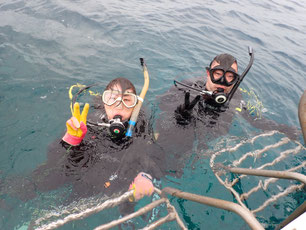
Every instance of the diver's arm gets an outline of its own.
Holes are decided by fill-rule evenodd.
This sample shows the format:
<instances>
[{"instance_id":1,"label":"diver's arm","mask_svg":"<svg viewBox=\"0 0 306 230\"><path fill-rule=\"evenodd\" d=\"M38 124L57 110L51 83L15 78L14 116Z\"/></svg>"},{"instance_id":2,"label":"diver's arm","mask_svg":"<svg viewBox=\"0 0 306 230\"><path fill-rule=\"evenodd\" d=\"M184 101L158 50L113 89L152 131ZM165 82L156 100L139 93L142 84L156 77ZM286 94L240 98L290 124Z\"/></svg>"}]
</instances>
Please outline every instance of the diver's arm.
<instances>
[{"instance_id":1,"label":"diver's arm","mask_svg":"<svg viewBox=\"0 0 306 230\"><path fill-rule=\"evenodd\" d=\"M242 108L241 114L253 127L266 131L276 130L282 133L283 133L291 139L296 141L300 132L296 127L289 126L285 124L280 124L272 120L270 120L264 117L258 117L255 115L254 115L247 110L247 108Z\"/></svg>"},{"instance_id":2,"label":"diver's arm","mask_svg":"<svg viewBox=\"0 0 306 230\"><path fill-rule=\"evenodd\" d=\"M141 199L145 196L151 196L154 190L154 187L152 181L152 176L146 173L142 172L140 172L135 178L129 187L129 190L134 190L133 195L133 197L131 197L130 201L137 201Z\"/></svg>"},{"instance_id":3,"label":"diver's arm","mask_svg":"<svg viewBox=\"0 0 306 230\"><path fill-rule=\"evenodd\" d=\"M135 178L132 182L129 187L129 190L134 190L133 192L133 196L130 197L129 200L124 202L119 205L119 211L122 216L124 216L132 213L135 211L135 207L136 203L137 202L145 196L151 196L154 191L154 188L151 175L147 174L148 173L140 172Z\"/></svg>"},{"instance_id":4,"label":"diver's arm","mask_svg":"<svg viewBox=\"0 0 306 230\"><path fill-rule=\"evenodd\" d=\"M174 113L175 113L175 118L178 124L182 125L186 125L190 123L192 116L192 111L194 107L198 102L199 101L201 96L199 95L197 95L190 103L190 93L188 92L185 93L185 98L184 103L178 106Z\"/></svg>"}]
</instances>

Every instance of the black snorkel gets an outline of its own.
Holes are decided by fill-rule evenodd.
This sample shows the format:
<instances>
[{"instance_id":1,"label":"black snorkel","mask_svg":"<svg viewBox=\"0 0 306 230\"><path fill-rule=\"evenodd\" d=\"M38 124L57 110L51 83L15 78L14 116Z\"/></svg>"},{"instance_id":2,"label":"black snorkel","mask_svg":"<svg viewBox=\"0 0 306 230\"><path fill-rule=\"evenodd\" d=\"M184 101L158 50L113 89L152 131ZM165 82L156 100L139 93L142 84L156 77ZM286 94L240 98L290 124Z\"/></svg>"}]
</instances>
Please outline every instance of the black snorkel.
<instances>
[{"instance_id":1,"label":"black snorkel","mask_svg":"<svg viewBox=\"0 0 306 230\"><path fill-rule=\"evenodd\" d=\"M240 77L237 82L232 89L228 95L228 101L229 103L232 98L234 94L238 88L240 84L250 69L253 63L254 59L254 53L252 47L249 46L248 48L248 52L250 56L250 59L248 65L244 71L240 76Z\"/></svg>"},{"instance_id":2,"label":"black snorkel","mask_svg":"<svg viewBox=\"0 0 306 230\"><path fill-rule=\"evenodd\" d=\"M230 92L227 95L224 91L224 89L220 88L214 91L202 90L174 80L174 84L175 86L180 85L190 89L198 92L203 96L207 96L211 98L217 105L223 105L226 103L228 104L232 98L234 94L238 88L240 84L250 69L252 65L254 60L254 55L252 47L248 47L248 51L250 56L249 64L248 65L242 74L240 75L238 80L234 85Z\"/></svg>"},{"instance_id":3,"label":"black snorkel","mask_svg":"<svg viewBox=\"0 0 306 230\"><path fill-rule=\"evenodd\" d=\"M72 109L76 101L78 96L84 91L94 86L100 85L98 84L90 84L92 85L82 87L76 94L72 96L72 90L75 86L79 86L78 85L74 85L70 87L69 93L69 97L71 100L71 104L70 106L72 114L73 114L73 109Z\"/></svg>"}]
</instances>

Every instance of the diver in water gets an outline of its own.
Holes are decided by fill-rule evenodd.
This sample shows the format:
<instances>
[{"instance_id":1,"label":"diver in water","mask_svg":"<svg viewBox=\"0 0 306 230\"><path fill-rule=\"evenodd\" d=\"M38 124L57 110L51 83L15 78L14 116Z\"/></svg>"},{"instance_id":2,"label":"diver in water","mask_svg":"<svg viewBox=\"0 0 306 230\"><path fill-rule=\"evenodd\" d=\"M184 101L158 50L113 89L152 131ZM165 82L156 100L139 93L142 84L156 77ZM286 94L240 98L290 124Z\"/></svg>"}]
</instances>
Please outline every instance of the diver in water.
<instances>
[{"instance_id":1,"label":"diver in water","mask_svg":"<svg viewBox=\"0 0 306 230\"><path fill-rule=\"evenodd\" d=\"M230 54L220 54L214 58L210 65L206 68L207 76L207 82L197 81L192 84L190 89L194 88L195 90L198 89L202 94L198 95L194 98L192 102L189 101L190 96L190 92L186 92L185 97L185 103L181 105L175 110L176 114L176 118L178 122L186 122L190 121L191 116L191 112L196 104L198 104L200 109L204 112L206 108L214 108L218 110L222 107L225 108L228 106L229 101L232 94L235 93L233 89L239 78L238 71L238 67L236 59ZM176 84L180 84L177 81Z\"/></svg>"},{"instance_id":2,"label":"diver in water","mask_svg":"<svg viewBox=\"0 0 306 230\"><path fill-rule=\"evenodd\" d=\"M155 145L149 121L146 117L144 111L136 106L143 100L144 95L137 96L134 85L127 78L116 78L107 85L102 96L94 97L94 105L90 108L89 104L85 104L82 110L76 101L72 106L72 117L66 122L67 130L61 139L55 141L49 145L46 162L33 171L29 176L24 176L16 183L16 178L6 181L7 186L1 192L6 192L13 197L17 197L24 201L32 199L43 192L63 190L59 205L66 205L83 198L87 198L102 194L105 198L119 195L130 189L134 190L133 197L127 202L120 206L120 213L124 215L133 211L135 202L145 196L150 196L154 190L153 184L158 187L161 178L165 173L164 154L160 150L159 146ZM135 109L138 109L137 119L131 120L135 113ZM15 186L11 186L9 182L14 182Z\"/></svg>"},{"instance_id":3,"label":"diver in water","mask_svg":"<svg viewBox=\"0 0 306 230\"><path fill-rule=\"evenodd\" d=\"M237 90L240 84L250 69L254 59L254 54L251 48L249 48L250 62L244 71L240 76L238 73L238 64L236 59L230 54L221 54L215 57L206 69L206 79L202 78L190 79L184 82L174 81L174 86L167 92L159 98L159 106L161 110L159 122L156 122L157 126L156 131L159 135L157 142L163 147L164 151L174 159L178 159L183 157L188 158L195 147L200 150L206 150L208 142L228 133L234 117L239 114L254 127L263 130L277 130L283 133L292 139L296 139L298 134L298 129L282 124L278 124L261 116L261 112L258 108L251 106L243 100L242 96L243 90ZM182 104L182 98L185 103ZM192 95L193 99L190 99Z\"/></svg>"},{"instance_id":4,"label":"diver in water","mask_svg":"<svg viewBox=\"0 0 306 230\"><path fill-rule=\"evenodd\" d=\"M285 134L292 139L297 139L297 129L282 124L278 124L274 121L268 120L261 116L261 111L254 111L254 107L247 106L247 104L243 101L241 93L243 90L236 92L240 84L252 66L254 58L253 50L249 47L250 62L244 71L240 76L238 73L238 67L237 60L231 55L226 53L218 55L214 58L206 69L207 78L206 82L201 79L193 82L189 89L200 92L190 103L190 92L186 91L184 104L179 105L175 111L175 116L178 123L186 124L190 122L193 116L200 118L206 116L212 118L209 123L213 124L221 119L217 118L224 112L229 113L231 109L239 113L255 127L264 130L277 130ZM196 114L191 114L194 109ZM176 82L177 85L182 83ZM193 109L197 104L197 108Z\"/></svg>"},{"instance_id":5,"label":"diver in water","mask_svg":"<svg viewBox=\"0 0 306 230\"><path fill-rule=\"evenodd\" d=\"M129 179L131 183L129 187L134 189L134 197L137 201L145 195L151 195L153 191L152 176L141 171L146 170L155 175L152 165L148 164L151 160L149 154L142 151L151 143L149 132L143 113L141 113L135 129L134 140L126 135L130 118L139 98L136 94L135 86L127 78L116 78L107 85L102 97L102 103L97 103L96 110L87 117L89 108L89 104L86 103L81 114L79 103L74 103L73 116L66 122L67 132L63 137L61 143L62 148L67 152L70 157L70 164L65 165L67 169L71 168L72 172L76 168L80 167L82 175L77 175L86 183L87 189L80 188L83 193L86 189L90 194L96 189L101 190L101 187L107 192L118 190L118 183L125 184ZM139 144L140 142L135 139L142 139L142 144L141 152L138 148L137 152L130 153L129 147L133 142ZM91 173L100 175L96 179L101 182L94 181L90 190L88 186L93 178ZM139 159L144 158L145 167L141 162L135 160L136 154ZM82 183L77 183L77 187L82 186ZM133 158L135 165L131 164ZM130 180L135 176L134 182ZM117 189L113 190L112 187L117 187ZM132 148L133 152L137 149Z\"/></svg>"},{"instance_id":6,"label":"diver in water","mask_svg":"<svg viewBox=\"0 0 306 230\"><path fill-rule=\"evenodd\" d=\"M163 160L164 155L156 144L154 145L149 122L144 113L139 106L139 100L144 99L144 93L137 97L134 85L127 78L116 78L107 85L102 96L94 96L94 104L91 108L87 102L81 110L80 103L74 102L78 97L74 97L72 105L72 117L66 121L67 130L62 138L51 143L48 150L47 161L32 172L29 177L23 177L13 181L16 187L9 185L7 190L1 190L2 194L6 191L12 197L16 196L25 202L45 192L59 192L57 204L52 204L56 206L69 206L80 199L98 196L104 199L120 195L128 190L134 189L133 196L129 200L119 205L119 211L122 216L133 212L136 202L145 196L151 196L154 191L154 186L159 186L161 177L165 174ZM33 219L28 229L35 229L36 223ZM137 120L132 118L135 113L135 109L139 109ZM129 122L133 125L132 130Z\"/></svg>"}]
</instances>

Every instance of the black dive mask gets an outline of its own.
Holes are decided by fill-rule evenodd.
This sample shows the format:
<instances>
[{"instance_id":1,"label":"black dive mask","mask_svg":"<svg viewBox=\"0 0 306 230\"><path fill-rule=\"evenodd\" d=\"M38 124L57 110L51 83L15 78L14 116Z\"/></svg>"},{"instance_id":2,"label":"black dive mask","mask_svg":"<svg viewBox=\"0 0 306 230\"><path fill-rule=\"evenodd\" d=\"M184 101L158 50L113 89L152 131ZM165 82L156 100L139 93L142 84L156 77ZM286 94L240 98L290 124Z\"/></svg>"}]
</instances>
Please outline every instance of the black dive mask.
<instances>
[{"instance_id":1,"label":"black dive mask","mask_svg":"<svg viewBox=\"0 0 306 230\"><path fill-rule=\"evenodd\" d=\"M220 67L220 65L218 65L211 69L209 68L206 69L209 70L211 81L215 84L223 85L224 86L228 87L234 84L238 81L239 77L239 76L235 71L234 69L230 67L228 70L225 70Z\"/></svg>"},{"instance_id":2,"label":"black dive mask","mask_svg":"<svg viewBox=\"0 0 306 230\"><path fill-rule=\"evenodd\" d=\"M210 67L211 66L213 62L216 62L220 64L212 68L208 67L207 70L209 71L211 80L214 84L217 84L229 87L237 82L239 78L239 74L236 73L235 69L232 68L232 66L236 61L236 60L232 55L227 54L223 54L216 56L212 62L210 63Z\"/></svg>"}]
</instances>

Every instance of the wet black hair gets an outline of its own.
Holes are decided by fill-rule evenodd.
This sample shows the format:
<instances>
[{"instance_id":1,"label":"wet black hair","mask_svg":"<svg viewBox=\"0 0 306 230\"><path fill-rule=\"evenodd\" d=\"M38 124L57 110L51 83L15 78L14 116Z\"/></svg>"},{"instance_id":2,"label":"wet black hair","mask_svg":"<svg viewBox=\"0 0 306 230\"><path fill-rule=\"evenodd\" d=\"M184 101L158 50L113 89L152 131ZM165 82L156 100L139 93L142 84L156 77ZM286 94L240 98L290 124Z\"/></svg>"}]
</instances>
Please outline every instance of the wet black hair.
<instances>
[{"instance_id":1,"label":"wet black hair","mask_svg":"<svg viewBox=\"0 0 306 230\"><path fill-rule=\"evenodd\" d=\"M226 68L232 67L231 66L234 62L235 64L236 62L237 66L238 69L238 65L236 58L229 54L225 53L223 54L217 55L211 62L209 66L210 69L211 67L211 66L215 60L217 62L221 65L224 66L226 66Z\"/></svg>"},{"instance_id":2,"label":"wet black hair","mask_svg":"<svg viewBox=\"0 0 306 230\"><path fill-rule=\"evenodd\" d=\"M122 94L123 93L128 89L132 89L133 93L136 94L136 90L134 86L128 79L121 77L113 79L113 80L107 85L105 90L108 90L113 88L113 86L118 85L120 85L122 90Z\"/></svg>"}]
</instances>

